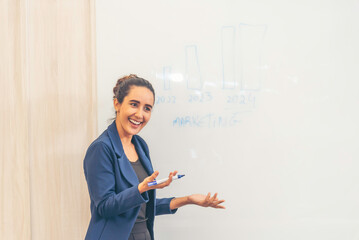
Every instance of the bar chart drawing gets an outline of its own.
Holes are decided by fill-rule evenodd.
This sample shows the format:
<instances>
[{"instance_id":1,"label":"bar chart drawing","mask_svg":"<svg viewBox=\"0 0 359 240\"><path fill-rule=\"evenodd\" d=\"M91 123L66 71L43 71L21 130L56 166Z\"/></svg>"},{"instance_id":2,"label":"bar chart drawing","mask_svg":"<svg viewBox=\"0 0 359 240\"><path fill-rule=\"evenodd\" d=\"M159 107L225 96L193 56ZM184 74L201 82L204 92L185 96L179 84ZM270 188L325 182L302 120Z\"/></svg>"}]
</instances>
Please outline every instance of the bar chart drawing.
<instances>
[{"instance_id":1,"label":"bar chart drawing","mask_svg":"<svg viewBox=\"0 0 359 240\"><path fill-rule=\"evenodd\" d=\"M261 89L264 76L264 73L262 63L262 54L263 42L267 29L267 25L257 25L239 24L239 62L240 82L240 86L241 90L248 90L257 91Z\"/></svg>"},{"instance_id":2,"label":"bar chart drawing","mask_svg":"<svg viewBox=\"0 0 359 240\"><path fill-rule=\"evenodd\" d=\"M202 88L202 82L200 69L200 65L198 57L197 46L195 45L189 45L185 47L185 77L187 81L187 88L190 89L197 90L201 90Z\"/></svg>"},{"instance_id":3,"label":"bar chart drawing","mask_svg":"<svg viewBox=\"0 0 359 240\"><path fill-rule=\"evenodd\" d=\"M164 66L163 69L163 89L166 90L170 90L171 88L171 74L172 70L171 66Z\"/></svg>"},{"instance_id":4,"label":"bar chart drawing","mask_svg":"<svg viewBox=\"0 0 359 240\"><path fill-rule=\"evenodd\" d=\"M221 32L221 39L222 61L222 72L223 86L222 84L223 89L234 89L236 85L236 68L235 70L236 64L236 30L234 26L223 26Z\"/></svg>"},{"instance_id":5,"label":"bar chart drawing","mask_svg":"<svg viewBox=\"0 0 359 240\"><path fill-rule=\"evenodd\" d=\"M243 24L239 24L238 31L235 26L223 26L221 30L221 40L222 62L222 79L223 83L222 85L223 89L234 89L238 86L243 92L244 90L251 91L257 91L261 89L264 76L264 72L262 60L263 41L267 30L267 25L251 25L241 23Z\"/></svg>"}]
</instances>

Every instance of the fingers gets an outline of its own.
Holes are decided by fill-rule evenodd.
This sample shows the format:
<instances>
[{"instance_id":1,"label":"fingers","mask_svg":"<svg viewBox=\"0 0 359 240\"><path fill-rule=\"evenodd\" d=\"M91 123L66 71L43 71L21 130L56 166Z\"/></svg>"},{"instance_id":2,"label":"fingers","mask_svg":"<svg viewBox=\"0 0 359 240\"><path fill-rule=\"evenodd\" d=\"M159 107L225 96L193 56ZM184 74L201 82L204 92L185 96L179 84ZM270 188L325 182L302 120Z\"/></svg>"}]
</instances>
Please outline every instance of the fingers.
<instances>
[{"instance_id":1,"label":"fingers","mask_svg":"<svg viewBox=\"0 0 359 240\"><path fill-rule=\"evenodd\" d=\"M221 205L218 204L220 204L224 202L225 202L225 200L221 200L219 201L218 201L216 205L213 207L216 208L225 209L225 206Z\"/></svg>"},{"instance_id":2,"label":"fingers","mask_svg":"<svg viewBox=\"0 0 359 240\"><path fill-rule=\"evenodd\" d=\"M175 172L170 172L169 176L167 181L161 184L157 185L156 189L157 188L160 188L161 189L170 185L173 179L173 175L174 176L176 175L178 171L173 171Z\"/></svg>"},{"instance_id":3,"label":"fingers","mask_svg":"<svg viewBox=\"0 0 359 240\"><path fill-rule=\"evenodd\" d=\"M146 178L145 180L149 180L146 182L150 182L155 181L155 180L159 174L158 170L157 172L156 170L152 175Z\"/></svg>"},{"instance_id":4,"label":"fingers","mask_svg":"<svg viewBox=\"0 0 359 240\"><path fill-rule=\"evenodd\" d=\"M206 201L206 205L209 207L216 208L224 209L226 208L222 205L219 204L221 204L226 201L224 200L218 200L217 195L219 194L215 193L212 198L211 196L210 198L210 194L209 192L205 200Z\"/></svg>"},{"instance_id":5,"label":"fingers","mask_svg":"<svg viewBox=\"0 0 359 240\"><path fill-rule=\"evenodd\" d=\"M208 193L205 199L206 202L209 202L211 194L212 193Z\"/></svg>"},{"instance_id":6,"label":"fingers","mask_svg":"<svg viewBox=\"0 0 359 240\"><path fill-rule=\"evenodd\" d=\"M148 185L148 183L149 183L155 180L159 174L158 170L157 172L156 170L152 175L144 179L143 182L142 182L138 185L138 189L141 194L146 191L150 190L151 189Z\"/></svg>"},{"instance_id":7,"label":"fingers","mask_svg":"<svg viewBox=\"0 0 359 240\"><path fill-rule=\"evenodd\" d=\"M173 179L172 178L172 177L177 175L178 171L173 171L175 172L172 172L169 174L169 178Z\"/></svg>"},{"instance_id":8,"label":"fingers","mask_svg":"<svg viewBox=\"0 0 359 240\"><path fill-rule=\"evenodd\" d=\"M165 183L168 183L168 186L172 181L173 176L177 175L178 172L177 171L173 171L175 172L171 172L169 175L169 178L167 182Z\"/></svg>"},{"instance_id":9,"label":"fingers","mask_svg":"<svg viewBox=\"0 0 359 240\"><path fill-rule=\"evenodd\" d=\"M219 204L223 204L222 203L226 201L224 200L220 200L216 199L218 200L214 200L211 205L211 207L216 208L226 209L225 208L225 206Z\"/></svg>"},{"instance_id":10,"label":"fingers","mask_svg":"<svg viewBox=\"0 0 359 240\"><path fill-rule=\"evenodd\" d=\"M174 177L178 172L179 171L170 172L168 179L168 180L163 183L151 186L148 186L148 183L155 181L159 174L159 171L155 171L152 175L144 179L138 186L139 192L142 193L149 190L156 189L161 189L170 185L173 179L173 175Z\"/></svg>"},{"instance_id":11,"label":"fingers","mask_svg":"<svg viewBox=\"0 0 359 240\"><path fill-rule=\"evenodd\" d=\"M178 171L173 171L175 172L170 172L169 176L172 176L170 175L175 176L176 175Z\"/></svg>"},{"instance_id":12,"label":"fingers","mask_svg":"<svg viewBox=\"0 0 359 240\"><path fill-rule=\"evenodd\" d=\"M216 192L212 198L210 198L211 203L212 202L215 201L217 198L217 194Z\"/></svg>"},{"instance_id":13,"label":"fingers","mask_svg":"<svg viewBox=\"0 0 359 240\"><path fill-rule=\"evenodd\" d=\"M155 185L150 187L150 189L161 189L170 185L173 179L173 175L174 176L179 172L177 171L173 171L175 172L170 172L169 175L168 180L160 184ZM156 172L154 172L151 176L151 177L154 176L154 178L149 181L150 182L155 181L155 179L159 174L157 170Z\"/></svg>"}]
</instances>

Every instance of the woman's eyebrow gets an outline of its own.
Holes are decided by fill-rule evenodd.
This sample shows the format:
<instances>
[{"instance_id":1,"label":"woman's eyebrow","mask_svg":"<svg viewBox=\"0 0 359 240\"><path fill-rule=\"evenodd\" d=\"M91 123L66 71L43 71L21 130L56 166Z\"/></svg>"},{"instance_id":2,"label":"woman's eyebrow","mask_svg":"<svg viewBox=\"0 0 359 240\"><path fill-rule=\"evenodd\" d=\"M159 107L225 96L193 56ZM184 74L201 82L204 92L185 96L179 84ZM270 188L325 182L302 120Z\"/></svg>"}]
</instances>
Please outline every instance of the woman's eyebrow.
<instances>
[{"instance_id":1,"label":"woman's eyebrow","mask_svg":"<svg viewBox=\"0 0 359 240\"><path fill-rule=\"evenodd\" d=\"M140 101L133 99L128 101L130 102L134 102L139 104L140 102ZM153 108L153 106L149 104L145 104L145 106Z\"/></svg>"},{"instance_id":2,"label":"woman's eyebrow","mask_svg":"<svg viewBox=\"0 0 359 240\"><path fill-rule=\"evenodd\" d=\"M153 108L153 106L149 104L145 104L145 106L152 108Z\"/></svg>"}]
</instances>

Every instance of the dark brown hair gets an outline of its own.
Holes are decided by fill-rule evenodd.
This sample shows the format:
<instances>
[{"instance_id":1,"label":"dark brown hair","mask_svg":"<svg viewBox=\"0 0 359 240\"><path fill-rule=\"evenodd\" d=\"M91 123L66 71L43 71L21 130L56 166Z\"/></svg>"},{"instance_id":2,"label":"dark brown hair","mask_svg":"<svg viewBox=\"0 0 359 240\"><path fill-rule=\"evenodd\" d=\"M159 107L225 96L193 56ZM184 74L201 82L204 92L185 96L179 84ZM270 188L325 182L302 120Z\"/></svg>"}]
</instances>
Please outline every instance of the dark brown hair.
<instances>
[{"instance_id":1,"label":"dark brown hair","mask_svg":"<svg viewBox=\"0 0 359 240\"><path fill-rule=\"evenodd\" d=\"M145 87L149 89L153 94L154 100L155 98L155 92L150 82L142 78L141 78L134 74L130 74L130 75L122 77L123 78L118 79L116 85L113 89L113 93L114 93L113 99L117 99L119 103L122 103L124 99L129 93L130 90L132 86Z\"/></svg>"}]
</instances>

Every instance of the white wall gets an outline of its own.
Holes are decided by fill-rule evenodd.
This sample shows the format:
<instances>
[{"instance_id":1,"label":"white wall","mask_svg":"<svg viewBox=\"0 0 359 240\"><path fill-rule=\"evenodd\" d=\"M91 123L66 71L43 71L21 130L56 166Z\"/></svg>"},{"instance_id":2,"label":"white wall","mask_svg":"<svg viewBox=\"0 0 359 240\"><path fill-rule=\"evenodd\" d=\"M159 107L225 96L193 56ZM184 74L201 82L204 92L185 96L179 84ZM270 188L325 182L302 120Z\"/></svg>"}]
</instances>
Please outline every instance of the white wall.
<instances>
[{"instance_id":1,"label":"white wall","mask_svg":"<svg viewBox=\"0 0 359 240\"><path fill-rule=\"evenodd\" d=\"M156 239L241 239L245 240L310 239L359 239L358 173L359 115L358 73L359 55L358 1L228 1L96 1L98 80L98 127L101 133L113 116L112 89L118 77L131 73L135 73L151 81L155 87L157 96L152 120L141 134L149 145L154 166L164 176L174 168L186 174L185 178L174 183L169 189L158 191L159 196L179 196L196 192L204 193L217 191L226 201L227 211L189 207L183 208L174 216L158 217L156 221Z\"/></svg>"}]
</instances>

